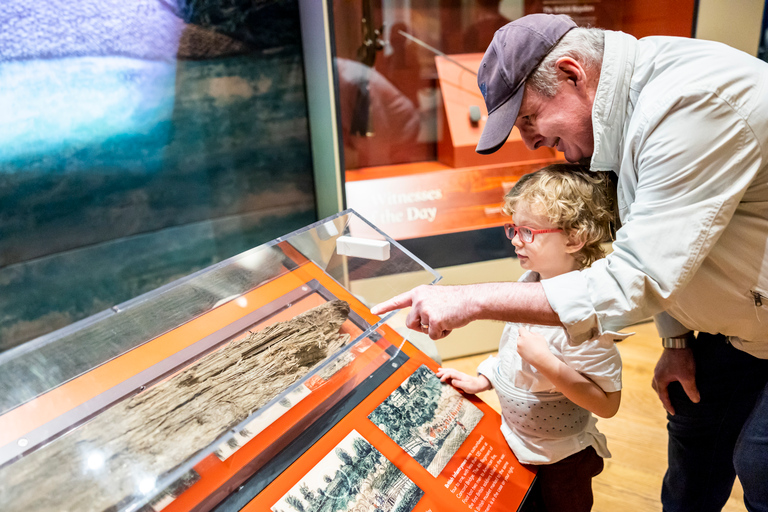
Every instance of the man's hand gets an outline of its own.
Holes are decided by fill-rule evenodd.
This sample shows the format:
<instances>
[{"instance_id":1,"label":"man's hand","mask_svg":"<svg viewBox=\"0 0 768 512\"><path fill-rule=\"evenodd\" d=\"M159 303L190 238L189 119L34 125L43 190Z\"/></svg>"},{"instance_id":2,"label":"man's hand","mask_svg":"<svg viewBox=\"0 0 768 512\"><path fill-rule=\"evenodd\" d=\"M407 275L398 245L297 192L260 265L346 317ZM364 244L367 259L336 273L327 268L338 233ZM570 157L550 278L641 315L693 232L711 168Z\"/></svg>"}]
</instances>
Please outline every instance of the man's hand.
<instances>
[{"instance_id":1,"label":"man's hand","mask_svg":"<svg viewBox=\"0 0 768 512\"><path fill-rule=\"evenodd\" d=\"M559 318L548 302L543 286L539 282L531 283L485 283L455 286L422 285L375 306L371 310L372 314L380 315L394 310L411 307L405 323L408 328L426 333L434 340L446 337L453 329L462 327L475 320L495 320L547 325L561 325Z\"/></svg>"},{"instance_id":2,"label":"man's hand","mask_svg":"<svg viewBox=\"0 0 768 512\"><path fill-rule=\"evenodd\" d=\"M655 368L652 386L657 393L664 407L673 416L675 412L669 397L668 386L671 382L679 381L691 402L698 403L701 399L695 381L695 362L691 348L669 348L664 350Z\"/></svg>"},{"instance_id":3,"label":"man's hand","mask_svg":"<svg viewBox=\"0 0 768 512\"><path fill-rule=\"evenodd\" d=\"M448 286L422 285L375 306L371 310L372 314L380 315L394 310L412 307L406 319L406 326L411 329L429 334L430 338L434 340L444 338L454 329L466 325L473 319L471 313L471 294L466 291L472 286Z\"/></svg>"},{"instance_id":4,"label":"man's hand","mask_svg":"<svg viewBox=\"0 0 768 512\"><path fill-rule=\"evenodd\" d=\"M448 368L439 368L436 376L444 383L448 383L468 393L473 394L492 389L491 383L485 376L481 375L473 377L454 369Z\"/></svg>"}]
</instances>

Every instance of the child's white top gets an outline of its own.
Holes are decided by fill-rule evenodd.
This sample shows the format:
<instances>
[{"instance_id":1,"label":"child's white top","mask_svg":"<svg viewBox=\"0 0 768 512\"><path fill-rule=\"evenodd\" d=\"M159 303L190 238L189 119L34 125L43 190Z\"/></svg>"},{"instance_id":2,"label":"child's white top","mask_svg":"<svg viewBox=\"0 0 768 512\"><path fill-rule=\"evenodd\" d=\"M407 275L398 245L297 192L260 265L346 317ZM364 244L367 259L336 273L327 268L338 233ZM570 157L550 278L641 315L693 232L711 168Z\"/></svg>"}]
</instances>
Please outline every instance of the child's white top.
<instances>
[{"instance_id":1,"label":"child's white top","mask_svg":"<svg viewBox=\"0 0 768 512\"><path fill-rule=\"evenodd\" d=\"M614 342L627 338L628 334L606 332L601 338L585 342L577 346L570 345L562 327L507 323L501 337L498 356L492 356L478 366L478 372L488 378L499 396L502 408L502 432L517 458L524 464L551 464L592 446L601 457L610 457L605 438L596 428L597 419L588 411L576 405L555 389L552 383L517 354L518 330L523 327L546 338L551 352L560 360L594 382L607 393L621 390L621 358ZM539 281L539 273L529 271L520 278L521 283Z\"/></svg>"}]
</instances>

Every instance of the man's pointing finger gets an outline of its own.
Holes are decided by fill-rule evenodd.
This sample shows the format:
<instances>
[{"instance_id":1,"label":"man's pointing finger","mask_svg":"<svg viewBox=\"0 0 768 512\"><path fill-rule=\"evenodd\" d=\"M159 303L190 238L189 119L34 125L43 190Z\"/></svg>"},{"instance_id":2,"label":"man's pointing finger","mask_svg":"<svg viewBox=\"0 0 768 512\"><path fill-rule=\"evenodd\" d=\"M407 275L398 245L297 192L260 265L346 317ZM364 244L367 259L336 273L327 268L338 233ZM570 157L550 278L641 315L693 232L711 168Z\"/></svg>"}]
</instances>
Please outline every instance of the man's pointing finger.
<instances>
[{"instance_id":1,"label":"man's pointing finger","mask_svg":"<svg viewBox=\"0 0 768 512\"><path fill-rule=\"evenodd\" d=\"M411 292L409 291L376 305L371 309L371 313L379 316L385 313L395 310L412 306L412 301Z\"/></svg>"}]
</instances>

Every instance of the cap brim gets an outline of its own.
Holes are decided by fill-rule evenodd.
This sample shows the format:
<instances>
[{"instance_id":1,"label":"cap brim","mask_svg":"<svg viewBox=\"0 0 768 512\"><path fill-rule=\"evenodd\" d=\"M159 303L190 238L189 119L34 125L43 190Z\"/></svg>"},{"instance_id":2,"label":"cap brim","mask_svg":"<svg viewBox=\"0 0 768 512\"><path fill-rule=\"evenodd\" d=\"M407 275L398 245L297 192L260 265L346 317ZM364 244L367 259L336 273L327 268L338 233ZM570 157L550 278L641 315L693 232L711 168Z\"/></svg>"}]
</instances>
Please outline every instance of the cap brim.
<instances>
[{"instance_id":1,"label":"cap brim","mask_svg":"<svg viewBox=\"0 0 768 512\"><path fill-rule=\"evenodd\" d=\"M488 116L482 133L475 151L480 154L490 154L496 152L505 143L509 136L516 121L523 98L524 86L521 86L509 99Z\"/></svg>"}]
</instances>

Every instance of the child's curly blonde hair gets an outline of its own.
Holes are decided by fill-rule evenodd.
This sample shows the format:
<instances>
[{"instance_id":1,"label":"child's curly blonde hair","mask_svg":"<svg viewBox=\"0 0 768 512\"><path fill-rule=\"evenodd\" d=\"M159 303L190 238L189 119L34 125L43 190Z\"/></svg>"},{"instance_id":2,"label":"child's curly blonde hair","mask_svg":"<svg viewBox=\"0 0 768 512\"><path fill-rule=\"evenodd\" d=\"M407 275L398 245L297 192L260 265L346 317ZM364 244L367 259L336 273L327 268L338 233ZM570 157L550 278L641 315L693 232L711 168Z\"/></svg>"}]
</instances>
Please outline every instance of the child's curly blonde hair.
<instances>
[{"instance_id":1,"label":"child's curly blonde hair","mask_svg":"<svg viewBox=\"0 0 768 512\"><path fill-rule=\"evenodd\" d=\"M517 205L523 202L533 211L548 218L553 225L563 230L567 236L574 236L585 243L583 248L574 255L581 268L585 268L606 255L601 243L612 239L612 224L614 220L612 185L608 176L603 173L590 172L587 167L576 164L553 164L533 173L523 176L505 196L504 212L510 216L514 214Z\"/></svg>"}]
</instances>

